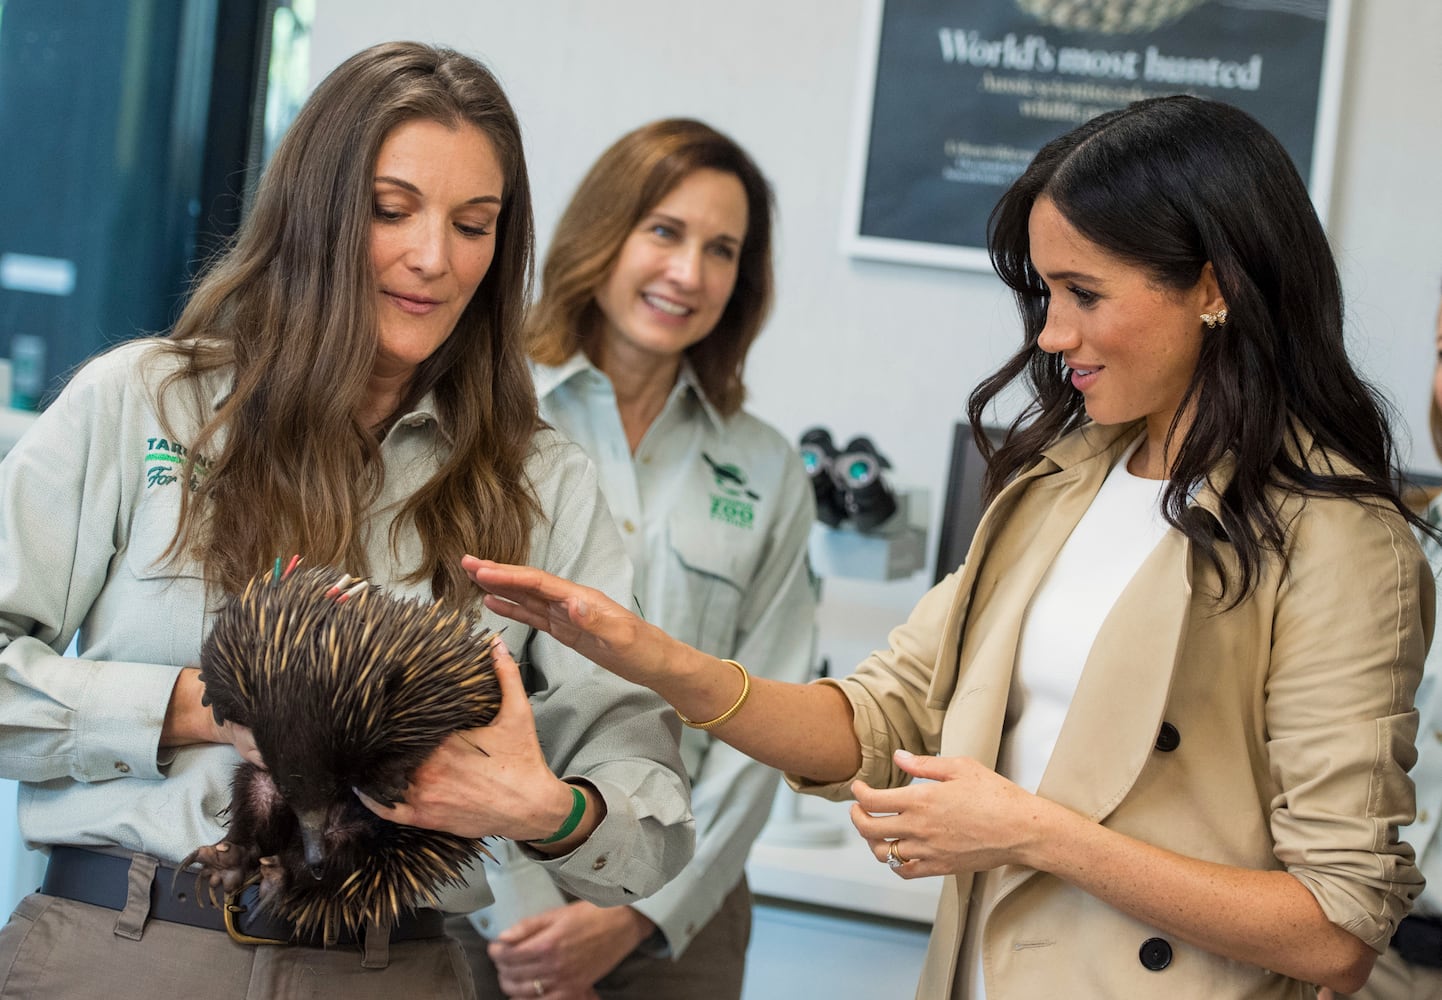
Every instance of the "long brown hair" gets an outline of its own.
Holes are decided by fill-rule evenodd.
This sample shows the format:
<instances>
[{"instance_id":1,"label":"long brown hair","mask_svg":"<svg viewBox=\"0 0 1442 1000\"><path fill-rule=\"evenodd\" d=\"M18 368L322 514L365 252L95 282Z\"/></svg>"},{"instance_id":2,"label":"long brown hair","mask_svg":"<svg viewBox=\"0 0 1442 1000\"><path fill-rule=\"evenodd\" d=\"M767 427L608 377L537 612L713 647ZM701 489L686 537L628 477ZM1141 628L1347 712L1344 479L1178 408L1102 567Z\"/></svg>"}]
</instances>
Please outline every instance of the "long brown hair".
<instances>
[{"instance_id":1,"label":"long brown hair","mask_svg":"<svg viewBox=\"0 0 1442 1000\"><path fill-rule=\"evenodd\" d=\"M594 293L605 282L634 226L683 180L697 169L714 169L736 176L744 188L748 209L748 226L740 253L735 288L714 330L685 351L711 404L726 415L736 412L744 400L743 372L746 356L760 331L771 304L773 289L771 254L772 190L759 169L738 143L704 123L689 119L665 119L645 125L622 137L601 155L578 187L559 222L542 271L542 291L527 326L529 353L538 363L561 364L598 335L602 318Z\"/></svg>"},{"instance_id":2,"label":"long brown hair","mask_svg":"<svg viewBox=\"0 0 1442 1000\"><path fill-rule=\"evenodd\" d=\"M494 261L448 339L418 370L397 415L431 392L445 442L435 474L405 501L391 528L391 550L399 553L399 530L412 523L422 543L419 565L403 568L407 583L429 579L434 595L470 600L475 591L457 564L466 551L510 562L526 558L531 522L540 512L523 467L539 417L519 332L533 272L534 219L518 121L497 80L483 65L455 51L413 43L387 43L349 57L318 86L281 142L233 245L202 277L166 343L187 361L177 378L233 369L234 387L191 442L191 456L205 456L206 467L191 469L197 489L185 496L171 554L189 552L202 561L208 582L230 593L273 558L295 552L357 572L368 572L363 525L381 490L384 471L375 432L356 418L378 348L377 291L369 256L375 163L386 136L401 123L424 118L452 127L475 126L490 139L502 166L504 185Z\"/></svg>"}]
</instances>

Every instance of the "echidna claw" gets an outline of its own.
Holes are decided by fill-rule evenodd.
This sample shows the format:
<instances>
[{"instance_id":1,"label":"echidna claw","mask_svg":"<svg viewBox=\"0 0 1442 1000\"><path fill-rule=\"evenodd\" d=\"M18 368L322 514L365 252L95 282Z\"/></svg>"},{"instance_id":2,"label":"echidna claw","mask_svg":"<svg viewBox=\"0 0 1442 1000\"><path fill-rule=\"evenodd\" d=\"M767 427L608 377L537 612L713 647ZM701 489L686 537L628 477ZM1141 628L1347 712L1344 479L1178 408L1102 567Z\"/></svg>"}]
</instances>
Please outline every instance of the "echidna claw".
<instances>
[{"instance_id":1,"label":"echidna claw","mask_svg":"<svg viewBox=\"0 0 1442 1000\"><path fill-rule=\"evenodd\" d=\"M200 866L196 872L196 894L199 899L203 891L217 908L221 906L221 897L238 889L244 882L250 864L251 852L239 848L226 839L215 844L200 847L183 859L177 872L188 869L196 863Z\"/></svg>"}]
</instances>

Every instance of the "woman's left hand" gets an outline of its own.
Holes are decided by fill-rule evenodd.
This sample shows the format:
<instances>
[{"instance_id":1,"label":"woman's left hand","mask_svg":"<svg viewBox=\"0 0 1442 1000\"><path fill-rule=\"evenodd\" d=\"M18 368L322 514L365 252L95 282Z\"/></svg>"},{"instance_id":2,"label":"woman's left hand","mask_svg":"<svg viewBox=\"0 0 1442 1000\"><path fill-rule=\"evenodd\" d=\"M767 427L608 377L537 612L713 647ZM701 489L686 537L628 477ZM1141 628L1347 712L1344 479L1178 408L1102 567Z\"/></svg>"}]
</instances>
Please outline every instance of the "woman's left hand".
<instances>
[{"instance_id":1,"label":"woman's left hand","mask_svg":"<svg viewBox=\"0 0 1442 1000\"><path fill-rule=\"evenodd\" d=\"M503 643L497 641L493 649L494 665L501 692L500 709L488 726L451 734L416 770L405 792L405 801L390 809L357 790L358 798L377 815L396 823L444 831L467 837L499 836L519 840L541 839L553 833L571 808L573 800L569 786L554 776L541 751L527 694L518 667Z\"/></svg>"},{"instance_id":2,"label":"woman's left hand","mask_svg":"<svg viewBox=\"0 0 1442 1000\"><path fill-rule=\"evenodd\" d=\"M879 862L887 862L893 842L904 864L894 870L904 878L968 873L1026 861L1027 849L1043 835L1043 821L1061 807L1028 792L971 758L918 756L898 750L893 758L899 767L914 777L932 780L891 789L877 789L857 780L851 787L856 800L850 817Z\"/></svg>"}]
</instances>

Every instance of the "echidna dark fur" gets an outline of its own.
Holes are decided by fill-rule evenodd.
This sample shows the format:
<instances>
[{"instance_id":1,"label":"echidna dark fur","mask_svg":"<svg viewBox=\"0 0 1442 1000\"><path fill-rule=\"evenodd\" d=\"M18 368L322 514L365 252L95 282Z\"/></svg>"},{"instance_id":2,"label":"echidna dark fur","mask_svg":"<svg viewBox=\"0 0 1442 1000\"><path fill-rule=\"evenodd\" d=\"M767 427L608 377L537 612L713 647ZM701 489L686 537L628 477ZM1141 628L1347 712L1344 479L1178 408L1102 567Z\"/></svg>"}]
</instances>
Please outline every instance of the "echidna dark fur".
<instances>
[{"instance_id":1,"label":"echidna dark fur","mask_svg":"<svg viewBox=\"0 0 1442 1000\"><path fill-rule=\"evenodd\" d=\"M226 892L258 877L262 908L294 923L296 936L334 942L342 929L356 936L367 922L393 925L417 906L436 905L440 888L460 882L464 866L486 850L479 840L394 824L378 817L358 802L353 787L388 805L400 800L414 770L450 733L490 723L499 706L500 693L491 658L492 633L478 629L470 616L436 603L394 598L373 587L349 588L345 600L336 600L336 570L312 569L258 577L221 610L201 652L201 674L215 719L250 726L267 769L241 763L234 774L227 838L221 844L200 848L186 862L201 861L201 879L217 874Z\"/></svg>"}]
</instances>

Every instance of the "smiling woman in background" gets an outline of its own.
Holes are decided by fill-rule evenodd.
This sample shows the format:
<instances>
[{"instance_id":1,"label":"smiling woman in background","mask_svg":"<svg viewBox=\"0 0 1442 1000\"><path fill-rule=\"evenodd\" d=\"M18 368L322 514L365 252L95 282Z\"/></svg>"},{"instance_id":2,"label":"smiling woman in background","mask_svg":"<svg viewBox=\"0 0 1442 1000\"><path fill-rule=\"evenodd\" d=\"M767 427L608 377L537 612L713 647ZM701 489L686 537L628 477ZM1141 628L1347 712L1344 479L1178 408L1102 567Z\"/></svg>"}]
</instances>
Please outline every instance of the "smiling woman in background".
<instances>
[{"instance_id":1,"label":"smiling woman in background","mask_svg":"<svg viewBox=\"0 0 1442 1000\"><path fill-rule=\"evenodd\" d=\"M803 790L856 801L851 817L876 858L904 878L947 877L918 996L1018 1000L1054 996L1300 999L1359 987L1424 881L1396 832L1413 814L1414 696L1433 623L1433 579L1408 524L1420 524L1398 496L1392 439L1378 400L1345 355L1341 286L1330 249L1301 179L1280 143L1247 114L1219 102L1172 96L1104 113L1043 147L993 212L989 244L995 268L1017 298L1024 333L1020 350L972 395L967 414L978 429L1001 393L1019 389L1029 401L999 450L987 445L989 505L966 558L850 677L803 686L741 677L733 667L676 641L600 594L534 570L467 560L489 606L559 637L619 674L652 687L689 718L714 721L717 737L788 772Z\"/></svg>"},{"instance_id":2,"label":"smiling woman in background","mask_svg":"<svg viewBox=\"0 0 1442 1000\"><path fill-rule=\"evenodd\" d=\"M475 547L582 575L621 600L631 593L624 552L581 451L541 427L520 337L533 248L531 204L518 122L494 77L475 60L445 49L395 42L353 55L319 85L282 141L234 245L202 278L169 338L128 343L87 365L0 465L0 774L21 781L20 826L26 841L51 853L43 891L24 898L0 937L0 996L35 998L472 997L470 978L438 912L424 909L391 930L332 945L306 937L285 948L231 939L220 911L189 896L195 880L171 867L197 847L220 840L238 753L258 763L248 729L214 721L194 666L217 604L279 555L300 554L398 594L471 606L476 595L458 560ZM572 893L605 904L626 904L657 888L690 858L691 828L673 721L660 699L602 673L542 634L507 632L526 666L525 681L503 650L497 668L506 696L494 725L451 737L416 771L401 805L381 813L398 821L468 836L510 837ZM275 919L258 926L251 895L238 929L248 936L292 941L292 927ZM480 880L443 901L464 912L490 899ZM59 655L77 637L79 658Z\"/></svg>"},{"instance_id":3,"label":"smiling woman in background","mask_svg":"<svg viewBox=\"0 0 1442 1000\"><path fill-rule=\"evenodd\" d=\"M647 618L701 650L747 662L763 676L792 682L806 679L812 653L815 594L805 555L814 512L813 493L797 452L779 433L742 410L744 362L768 312L772 291L770 189L754 163L735 142L700 121L673 119L650 123L621 138L591 167L559 223L543 273L543 291L528 326L542 415L589 453L635 569L637 599ZM498 881L515 890L482 919L493 944L468 946L482 997L541 983L547 995L652 998L739 998L752 909L742 870L751 844L769 815L778 773L693 727L683 734L682 754L692 781L697 830L697 856L681 875L645 902L605 909L558 894L511 853Z\"/></svg>"}]
</instances>

